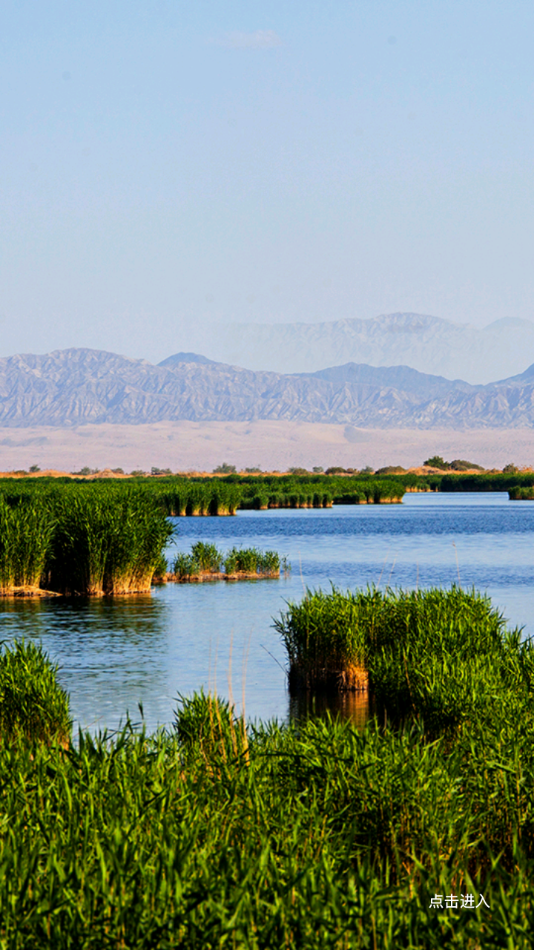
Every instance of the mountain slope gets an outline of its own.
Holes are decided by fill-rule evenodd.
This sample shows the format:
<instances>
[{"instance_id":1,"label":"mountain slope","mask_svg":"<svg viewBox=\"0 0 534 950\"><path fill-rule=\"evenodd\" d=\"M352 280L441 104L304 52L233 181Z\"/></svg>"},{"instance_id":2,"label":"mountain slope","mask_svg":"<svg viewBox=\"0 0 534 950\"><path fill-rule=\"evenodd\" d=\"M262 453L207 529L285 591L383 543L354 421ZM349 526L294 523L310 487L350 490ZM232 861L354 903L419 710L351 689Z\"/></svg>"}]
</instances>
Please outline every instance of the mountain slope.
<instances>
[{"instance_id":1,"label":"mountain slope","mask_svg":"<svg viewBox=\"0 0 534 950\"><path fill-rule=\"evenodd\" d=\"M286 375L253 371L200 359L194 354L177 354L158 366L109 353L85 349L70 349L41 356L20 355L0 360L0 426L23 427L42 425L67 427L95 423L139 424L166 421L239 421L272 420L343 423L361 427L478 428L534 426L534 367L515 377L482 387L421 373L404 366L374 367L349 363L310 374Z\"/></svg>"}]
</instances>

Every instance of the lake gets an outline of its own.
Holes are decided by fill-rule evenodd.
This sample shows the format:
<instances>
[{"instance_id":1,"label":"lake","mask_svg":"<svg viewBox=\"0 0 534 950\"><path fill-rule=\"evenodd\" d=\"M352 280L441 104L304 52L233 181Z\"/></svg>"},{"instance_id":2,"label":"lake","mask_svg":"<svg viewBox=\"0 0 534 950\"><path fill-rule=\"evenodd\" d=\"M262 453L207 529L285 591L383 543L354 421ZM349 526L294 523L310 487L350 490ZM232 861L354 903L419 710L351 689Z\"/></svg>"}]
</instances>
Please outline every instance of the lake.
<instances>
[{"instance_id":1,"label":"lake","mask_svg":"<svg viewBox=\"0 0 534 950\"><path fill-rule=\"evenodd\" d=\"M203 686L229 698L252 719L288 719L290 705L285 676L285 653L271 624L288 600L300 599L306 587L359 587L370 584L412 587L463 585L487 592L512 625L523 626L525 637L534 633L534 502L509 502L507 493L451 494L407 494L401 505L337 506L332 509L282 509L239 512L235 517L175 519L179 532L174 549L187 551L196 540L215 542L223 551L234 545L273 549L288 557L293 567L290 576L274 580L165 585L153 590L152 596L98 599L0 600L1 640L17 637L40 640L51 657L60 664L60 681L69 692L75 724L94 731L117 728L128 712L134 721L140 722L140 702L148 729L172 723L177 694L186 695Z\"/></svg>"}]
</instances>

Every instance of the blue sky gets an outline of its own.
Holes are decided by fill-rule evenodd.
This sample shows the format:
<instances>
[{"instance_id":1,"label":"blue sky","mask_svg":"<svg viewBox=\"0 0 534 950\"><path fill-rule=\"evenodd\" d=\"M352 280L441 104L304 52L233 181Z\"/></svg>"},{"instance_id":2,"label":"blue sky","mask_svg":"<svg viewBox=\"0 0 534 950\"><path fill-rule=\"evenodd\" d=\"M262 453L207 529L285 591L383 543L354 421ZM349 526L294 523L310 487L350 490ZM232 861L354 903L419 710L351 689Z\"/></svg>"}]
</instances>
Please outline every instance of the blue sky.
<instances>
[{"instance_id":1,"label":"blue sky","mask_svg":"<svg viewBox=\"0 0 534 950\"><path fill-rule=\"evenodd\" d=\"M156 0L68 0L4 0L0 19L0 355L87 345L155 360L188 346L197 328L207 322L317 320L373 316L382 312L415 311L480 325L504 317L534 318L532 250L534 177L533 172L534 5L530 2L478 0L235 2Z\"/></svg>"}]
</instances>

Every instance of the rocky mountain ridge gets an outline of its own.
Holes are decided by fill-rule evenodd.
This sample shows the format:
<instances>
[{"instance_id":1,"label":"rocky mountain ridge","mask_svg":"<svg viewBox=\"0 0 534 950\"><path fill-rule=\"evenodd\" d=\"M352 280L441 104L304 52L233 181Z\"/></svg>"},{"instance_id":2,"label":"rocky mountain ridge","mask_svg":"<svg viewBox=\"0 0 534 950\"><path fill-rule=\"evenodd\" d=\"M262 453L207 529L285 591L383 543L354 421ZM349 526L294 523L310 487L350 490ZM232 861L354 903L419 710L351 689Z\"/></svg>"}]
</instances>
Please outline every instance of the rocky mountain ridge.
<instances>
[{"instance_id":1,"label":"rocky mountain ridge","mask_svg":"<svg viewBox=\"0 0 534 950\"><path fill-rule=\"evenodd\" d=\"M157 365L97 350L69 349L42 355L18 355L0 360L0 426L18 428L33 426L73 427L93 423L142 424L166 421L240 421L277 420L338 423L367 428L411 427L424 429L441 428L462 429L534 426L534 365L522 374L487 385L476 385L419 372L406 366L380 367L350 363L307 374L282 374L253 371L210 361L191 353L176 354Z\"/></svg>"}]
</instances>

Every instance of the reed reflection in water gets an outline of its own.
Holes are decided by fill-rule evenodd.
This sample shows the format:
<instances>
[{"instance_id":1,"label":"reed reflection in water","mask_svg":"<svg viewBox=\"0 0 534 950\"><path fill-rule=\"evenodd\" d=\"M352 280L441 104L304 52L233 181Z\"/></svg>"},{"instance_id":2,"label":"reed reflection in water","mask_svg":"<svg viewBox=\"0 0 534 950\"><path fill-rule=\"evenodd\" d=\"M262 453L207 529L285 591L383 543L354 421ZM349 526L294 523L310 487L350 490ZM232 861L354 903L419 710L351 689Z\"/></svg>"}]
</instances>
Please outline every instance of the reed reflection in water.
<instances>
[{"instance_id":1,"label":"reed reflection in water","mask_svg":"<svg viewBox=\"0 0 534 950\"><path fill-rule=\"evenodd\" d=\"M371 715L369 695L367 691L347 691L340 693L316 693L306 690L300 690L290 695L289 703L289 720L296 723L309 718L325 718L329 716L349 720L356 729L363 730Z\"/></svg>"}]
</instances>

